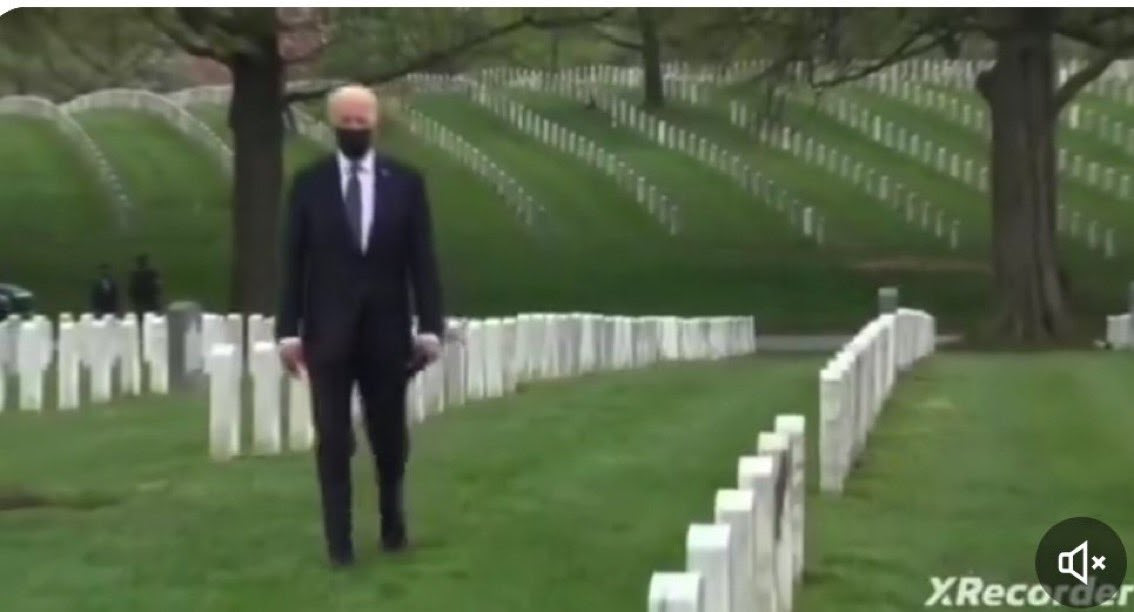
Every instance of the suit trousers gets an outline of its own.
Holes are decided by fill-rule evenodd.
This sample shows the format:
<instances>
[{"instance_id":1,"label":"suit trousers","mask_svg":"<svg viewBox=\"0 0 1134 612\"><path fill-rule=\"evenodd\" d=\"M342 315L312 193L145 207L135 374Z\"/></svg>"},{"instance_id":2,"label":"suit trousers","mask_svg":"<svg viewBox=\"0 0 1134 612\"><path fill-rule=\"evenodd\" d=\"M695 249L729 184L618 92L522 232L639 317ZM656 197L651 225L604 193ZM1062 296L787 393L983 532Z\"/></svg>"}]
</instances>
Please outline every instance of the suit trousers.
<instances>
[{"instance_id":1,"label":"suit trousers","mask_svg":"<svg viewBox=\"0 0 1134 612\"><path fill-rule=\"evenodd\" d=\"M368 332L375 327L363 315L355 343L348 355L341 359L308 364L312 395L313 418L316 432L316 459L321 495L324 529L328 549L333 556L351 552L352 504L351 459L356 448L352 417L352 393L356 384L361 395L364 426L375 463L378 483L382 534L404 533L402 486L409 449L406 410L407 371L405 362L393 358L373 341L374 335Z\"/></svg>"}]
</instances>

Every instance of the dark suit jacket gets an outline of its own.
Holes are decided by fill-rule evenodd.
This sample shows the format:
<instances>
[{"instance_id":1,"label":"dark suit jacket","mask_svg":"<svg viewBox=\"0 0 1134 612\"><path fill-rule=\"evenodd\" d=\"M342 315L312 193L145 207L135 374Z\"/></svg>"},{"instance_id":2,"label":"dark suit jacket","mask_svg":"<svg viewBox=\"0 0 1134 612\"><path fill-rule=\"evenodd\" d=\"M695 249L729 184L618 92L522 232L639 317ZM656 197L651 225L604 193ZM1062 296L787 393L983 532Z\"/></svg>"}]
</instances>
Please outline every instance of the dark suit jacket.
<instances>
[{"instance_id":1,"label":"dark suit jacket","mask_svg":"<svg viewBox=\"0 0 1134 612\"><path fill-rule=\"evenodd\" d=\"M117 315L120 309L117 283L112 279L100 277L92 284L90 294L91 310L97 316L101 316L109 314Z\"/></svg>"},{"instance_id":2,"label":"dark suit jacket","mask_svg":"<svg viewBox=\"0 0 1134 612\"><path fill-rule=\"evenodd\" d=\"M411 353L411 304L418 318L419 332L442 335L443 322L441 288L432 235L432 224L423 178L414 169L376 153L374 161L375 188L374 215L367 250L364 254L349 228L336 156L330 156L301 171L293 180L284 242L282 292L276 323L276 338L300 336L308 363L331 363L348 358L358 339L378 348L381 359L403 368Z\"/></svg>"}]
</instances>

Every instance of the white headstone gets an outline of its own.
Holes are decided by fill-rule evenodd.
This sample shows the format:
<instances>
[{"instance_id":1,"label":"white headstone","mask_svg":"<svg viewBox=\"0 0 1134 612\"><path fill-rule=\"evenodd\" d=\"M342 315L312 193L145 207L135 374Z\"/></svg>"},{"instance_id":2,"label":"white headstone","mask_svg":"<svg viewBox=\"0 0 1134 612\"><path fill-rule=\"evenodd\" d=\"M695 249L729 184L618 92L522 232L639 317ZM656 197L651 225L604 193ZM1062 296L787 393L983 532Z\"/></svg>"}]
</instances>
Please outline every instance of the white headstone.
<instances>
[{"instance_id":1,"label":"white headstone","mask_svg":"<svg viewBox=\"0 0 1134 612\"><path fill-rule=\"evenodd\" d=\"M221 343L213 346L207 360L207 371L209 375L209 428L210 456L216 460L228 460L240 454L241 397L237 347L231 344Z\"/></svg>"},{"instance_id":2,"label":"white headstone","mask_svg":"<svg viewBox=\"0 0 1134 612\"><path fill-rule=\"evenodd\" d=\"M140 347L140 337L136 315L131 314L124 317L120 322L117 329L117 339L119 386L120 392L125 395L135 396L141 393L141 371L139 355Z\"/></svg>"},{"instance_id":3,"label":"white headstone","mask_svg":"<svg viewBox=\"0 0 1134 612\"><path fill-rule=\"evenodd\" d=\"M282 449L282 426L281 395L282 367L275 342L260 341L252 345L249 363L253 389L253 452L260 454L278 454Z\"/></svg>"},{"instance_id":4,"label":"white headstone","mask_svg":"<svg viewBox=\"0 0 1134 612\"><path fill-rule=\"evenodd\" d=\"M67 321L59 324L57 371L58 382L57 401L60 410L68 410L78 408L80 403L80 377L81 349L78 331L75 323ZM0 393L4 392L0 387Z\"/></svg>"},{"instance_id":5,"label":"white headstone","mask_svg":"<svg viewBox=\"0 0 1134 612\"><path fill-rule=\"evenodd\" d=\"M703 588L700 575L695 573L655 572L651 578L648 595L648 612L705 612Z\"/></svg>"},{"instance_id":6,"label":"white headstone","mask_svg":"<svg viewBox=\"0 0 1134 612\"><path fill-rule=\"evenodd\" d=\"M754 537L754 558L755 592L759 610L780 610L776 583L774 530L776 482L775 462L771 456L743 456L738 462L738 489L752 491L756 499L756 516Z\"/></svg>"},{"instance_id":7,"label":"white headstone","mask_svg":"<svg viewBox=\"0 0 1134 612\"><path fill-rule=\"evenodd\" d=\"M754 586L755 573L753 562L755 556L753 535L755 531L756 511L755 493L747 490L719 490L716 495L714 506L714 522L729 526L732 543L739 553L735 558L731 575L733 580L730 585L734 612L759 612L763 609L757 607Z\"/></svg>"},{"instance_id":8,"label":"white headstone","mask_svg":"<svg viewBox=\"0 0 1134 612\"><path fill-rule=\"evenodd\" d=\"M167 393L169 388L169 374L168 359L169 355L168 332L168 323L165 316L147 312L143 320L143 359L147 366L149 393L162 394Z\"/></svg>"},{"instance_id":9,"label":"white headstone","mask_svg":"<svg viewBox=\"0 0 1134 612\"><path fill-rule=\"evenodd\" d=\"M44 402L44 378L47 366L45 355L50 359L50 339L46 343L40 328L40 322L33 320L21 322L18 336L16 361L19 378L19 403L21 410L42 411Z\"/></svg>"},{"instance_id":10,"label":"white headstone","mask_svg":"<svg viewBox=\"0 0 1134 612\"><path fill-rule=\"evenodd\" d=\"M312 417L311 402L311 393L308 379L305 375L297 377L289 377L287 385L288 395L288 449L294 451L303 451L312 448L315 436Z\"/></svg>"},{"instance_id":11,"label":"white headstone","mask_svg":"<svg viewBox=\"0 0 1134 612\"><path fill-rule=\"evenodd\" d=\"M108 319L104 318L90 323L85 332L83 342L83 348L89 372L91 402L96 403L106 402L111 399L112 389L112 374L115 358L113 347L113 330Z\"/></svg>"},{"instance_id":12,"label":"white headstone","mask_svg":"<svg viewBox=\"0 0 1134 612\"><path fill-rule=\"evenodd\" d=\"M733 570L734 556L731 528L726 524L693 524L688 528L686 540L686 571L701 575L704 594L704 612L733 612L731 574Z\"/></svg>"}]
</instances>

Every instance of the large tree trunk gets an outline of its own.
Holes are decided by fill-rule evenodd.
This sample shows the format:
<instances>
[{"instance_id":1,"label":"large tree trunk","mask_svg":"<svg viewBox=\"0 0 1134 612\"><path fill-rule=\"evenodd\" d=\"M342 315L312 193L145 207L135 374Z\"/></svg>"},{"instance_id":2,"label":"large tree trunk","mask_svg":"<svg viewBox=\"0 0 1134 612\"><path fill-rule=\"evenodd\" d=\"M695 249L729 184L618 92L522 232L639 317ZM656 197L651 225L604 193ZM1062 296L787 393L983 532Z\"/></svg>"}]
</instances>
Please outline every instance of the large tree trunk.
<instances>
[{"instance_id":1,"label":"large tree trunk","mask_svg":"<svg viewBox=\"0 0 1134 612\"><path fill-rule=\"evenodd\" d=\"M1055 144L1057 111L1052 50L1052 13L1050 9L1006 9L1007 27L997 41L996 64L978 78L978 88L989 104L992 121L991 163L992 221L992 255L999 330L1011 340L1032 343L1058 339L1068 328L1068 310L1059 266L1056 237L1057 183Z\"/></svg>"},{"instance_id":2,"label":"large tree trunk","mask_svg":"<svg viewBox=\"0 0 1134 612\"><path fill-rule=\"evenodd\" d=\"M232 211L232 261L230 283L230 301L233 311L246 313L274 311L278 273L279 213L283 175L283 151L284 129L282 118L284 85L284 66L277 49L275 29L256 40L257 53L240 53L229 63L234 81L228 119L234 136L234 177Z\"/></svg>"},{"instance_id":3,"label":"large tree trunk","mask_svg":"<svg viewBox=\"0 0 1134 612\"><path fill-rule=\"evenodd\" d=\"M643 64L644 82L644 106L651 108L661 108L664 103L664 93L661 68L661 50L657 27L656 16L653 8L642 7L637 9L637 14L642 45L641 56Z\"/></svg>"}]
</instances>

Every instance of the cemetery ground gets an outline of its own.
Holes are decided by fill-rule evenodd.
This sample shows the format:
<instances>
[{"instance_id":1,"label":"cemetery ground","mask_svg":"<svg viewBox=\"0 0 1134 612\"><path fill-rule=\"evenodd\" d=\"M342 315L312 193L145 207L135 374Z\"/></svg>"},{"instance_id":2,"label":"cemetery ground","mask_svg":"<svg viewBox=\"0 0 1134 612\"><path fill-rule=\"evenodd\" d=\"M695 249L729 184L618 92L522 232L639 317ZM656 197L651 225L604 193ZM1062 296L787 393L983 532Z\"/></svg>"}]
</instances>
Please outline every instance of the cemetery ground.
<instances>
[{"instance_id":1,"label":"cemetery ground","mask_svg":"<svg viewBox=\"0 0 1134 612\"><path fill-rule=\"evenodd\" d=\"M322 562L312 459L307 454L215 464L205 456L205 417L198 400L177 397L120 402L64 415L6 414L0 433L0 583L6 610L318 610L640 610L651 571L682 567L684 530L690 521L710 520L712 494L735 483L735 460L778 413L803 412L809 422L807 570L797 609L806 612L919 609L931 593L928 576L977 575L989 580L1033 582L1033 550L1046 528L1070 515L1102 518L1122 534L1134 529L1134 515L1124 495L1134 449L1127 440L1134 418L1125 408L1134 389L1130 355L1065 352L1039 355L944 353L918 366L901 381L842 497L816 494L816 358L747 357L714 363L673 365L530 386L515 396L458 407L417 427L409 493L415 549L403 558L390 559L376 552L371 470L362 451L356 455L356 532L362 564L351 572L329 573Z\"/></svg>"}]
</instances>

